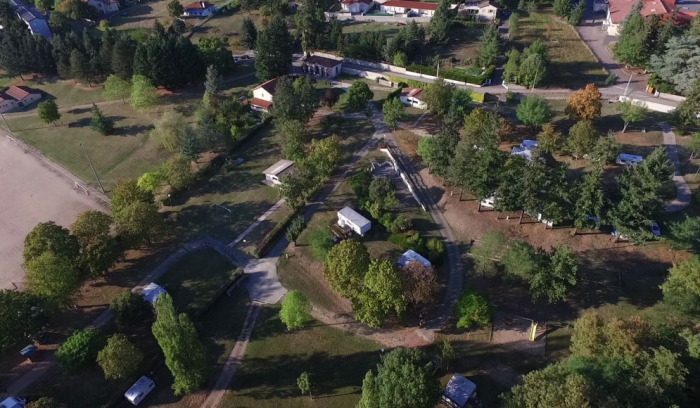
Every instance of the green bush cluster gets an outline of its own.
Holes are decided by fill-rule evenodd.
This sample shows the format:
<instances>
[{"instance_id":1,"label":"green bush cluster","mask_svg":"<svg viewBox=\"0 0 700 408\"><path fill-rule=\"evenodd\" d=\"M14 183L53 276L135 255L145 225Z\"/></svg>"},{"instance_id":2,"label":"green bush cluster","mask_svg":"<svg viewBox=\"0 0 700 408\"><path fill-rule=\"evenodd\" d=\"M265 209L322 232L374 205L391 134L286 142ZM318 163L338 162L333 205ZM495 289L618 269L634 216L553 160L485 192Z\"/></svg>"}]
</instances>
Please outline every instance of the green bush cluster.
<instances>
[{"instance_id":1,"label":"green bush cluster","mask_svg":"<svg viewBox=\"0 0 700 408\"><path fill-rule=\"evenodd\" d=\"M404 250L410 249L424 256L433 263L439 263L444 253L444 246L442 242L435 238L431 238L426 241L418 232L412 231L402 233L395 233L390 236L388 240Z\"/></svg>"},{"instance_id":2,"label":"green bush cluster","mask_svg":"<svg viewBox=\"0 0 700 408\"><path fill-rule=\"evenodd\" d=\"M495 66L490 66L480 75L469 75L464 70L458 69L450 70L440 69L440 77L453 80L479 85L483 84L493 73L495 69ZM416 72L433 76L437 76L437 69L436 67L413 64L406 67L406 71Z\"/></svg>"}]
</instances>

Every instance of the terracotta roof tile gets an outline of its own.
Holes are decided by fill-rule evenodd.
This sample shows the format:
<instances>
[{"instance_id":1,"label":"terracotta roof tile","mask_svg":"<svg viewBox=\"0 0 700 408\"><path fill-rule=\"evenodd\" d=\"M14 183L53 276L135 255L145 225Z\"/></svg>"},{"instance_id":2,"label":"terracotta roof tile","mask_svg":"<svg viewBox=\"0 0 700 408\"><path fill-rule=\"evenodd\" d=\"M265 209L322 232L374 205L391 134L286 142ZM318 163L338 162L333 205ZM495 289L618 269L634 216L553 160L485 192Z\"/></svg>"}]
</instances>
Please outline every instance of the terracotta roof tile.
<instances>
[{"instance_id":1,"label":"terracotta roof tile","mask_svg":"<svg viewBox=\"0 0 700 408\"><path fill-rule=\"evenodd\" d=\"M382 4L382 6L387 7L399 7L412 9L427 10L436 10L438 4L434 3L429 3L414 1L390 0Z\"/></svg>"}]
</instances>

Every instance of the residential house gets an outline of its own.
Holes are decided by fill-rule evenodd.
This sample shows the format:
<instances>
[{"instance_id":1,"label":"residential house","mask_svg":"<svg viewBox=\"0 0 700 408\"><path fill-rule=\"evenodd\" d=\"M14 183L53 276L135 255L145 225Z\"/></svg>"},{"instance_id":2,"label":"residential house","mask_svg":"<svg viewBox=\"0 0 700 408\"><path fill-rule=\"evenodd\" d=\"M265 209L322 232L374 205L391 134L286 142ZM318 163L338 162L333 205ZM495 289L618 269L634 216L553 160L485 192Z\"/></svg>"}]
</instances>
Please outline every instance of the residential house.
<instances>
[{"instance_id":1,"label":"residential house","mask_svg":"<svg viewBox=\"0 0 700 408\"><path fill-rule=\"evenodd\" d=\"M471 1L459 5L458 12L461 16L473 15L477 21L492 21L496 18L498 9L498 4L490 0L483 1Z\"/></svg>"},{"instance_id":2,"label":"residential house","mask_svg":"<svg viewBox=\"0 0 700 408\"><path fill-rule=\"evenodd\" d=\"M21 20L23 20L30 30L33 35L40 35L45 38L48 39L52 38L52 34L45 17L35 9L27 6L20 0L10 0L10 4L13 8Z\"/></svg>"},{"instance_id":3,"label":"residential house","mask_svg":"<svg viewBox=\"0 0 700 408\"><path fill-rule=\"evenodd\" d=\"M115 13L119 11L119 6L117 0L80 0L85 3L86 3L92 7L96 10L99 16L107 16Z\"/></svg>"},{"instance_id":4,"label":"residential house","mask_svg":"<svg viewBox=\"0 0 700 408\"><path fill-rule=\"evenodd\" d=\"M357 234L361 236L368 232L371 228L371 222L363 216L351 208L346 206L337 213L338 217L338 225L342 228L349 228Z\"/></svg>"},{"instance_id":5,"label":"residential house","mask_svg":"<svg viewBox=\"0 0 700 408\"><path fill-rule=\"evenodd\" d=\"M253 98L249 101L251 109L262 112L268 112L272 104L273 98L278 81L282 77L277 77L253 88Z\"/></svg>"},{"instance_id":6,"label":"residential house","mask_svg":"<svg viewBox=\"0 0 700 408\"><path fill-rule=\"evenodd\" d=\"M341 72L342 66L342 60L338 60L314 55L305 59L302 66L303 72L314 76L318 76L326 78L334 78Z\"/></svg>"},{"instance_id":7,"label":"residential house","mask_svg":"<svg viewBox=\"0 0 700 408\"><path fill-rule=\"evenodd\" d=\"M352 14L362 14L372 7L374 0L341 0L341 11L348 12Z\"/></svg>"},{"instance_id":8,"label":"residential house","mask_svg":"<svg viewBox=\"0 0 700 408\"><path fill-rule=\"evenodd\" d=\"M677 2L674 0L640 0L644 3L640 12L643 17L648 17L652 15L660 15L663 21L671 18L673 10L677 8L678 12L675 16L675 21L676 25L685 25L689 24L699 8L695 1L689 1ZM608 4L606 20L603 22L603 26L607 28L608 35L617 36L620 34L621 24L629 13L634 5L638 1L626 0L608 0Z\"/></svg>"},{"instance_id":9,"label":"residential house","mask_svg":"<svg viewBox=\"0 0 700 408\"><path fill-rule=\"evenodd\" d=\"M291 172L293 168L294 162L290 160L282 159L263 171L265 178L264 183L271 186L276 186L281 184L281 180L282 176Z\"/></svg>"},{"instance_id":10,"label":"residential house","mask_svg":"<svg viewBox=\"0 0 700 408\"><path fill-rule=\"evenodd\" d=\"M405 105L413 107L424 110L427 109L427 104L419 98L424 90L421 88L403 88L400 93L399 100Z\"/></svg>"},{"instance_id":11,"label":"residential house","mask_svg":"<svg viewBox=\"0 0 700 408\"><path fill-rule=\"evenodd\" d=\"M216 6L208 2L204 1L199 1L190 4L184 7L184 16L191 17L206 17L212 14L216 11Z\"/></svg>"},{"instance_id":12,"label":"residential house","mask_svg":"<svg viewBox=\"0 0 700 408\"><path fill-rule=\"evenodd\" d=\"M429 3L414 1L394 0L390 0L380 4L380 10L382 13L399 14L410 16L423 16L432 17L437 7L437 3Z\"/></svg>"},{"instance_id":13,"label":"residential house","mask_svg":"<svg viewBox=\"0 0 700 408\"><path fill-rule=\"evenodd\" d=\"M41 92L24 86L12 86L5 91L0 93L0 113L5 113L13 111L29 105L34 102L40 100L42 96Z\"/></svg>"}]
</instances>

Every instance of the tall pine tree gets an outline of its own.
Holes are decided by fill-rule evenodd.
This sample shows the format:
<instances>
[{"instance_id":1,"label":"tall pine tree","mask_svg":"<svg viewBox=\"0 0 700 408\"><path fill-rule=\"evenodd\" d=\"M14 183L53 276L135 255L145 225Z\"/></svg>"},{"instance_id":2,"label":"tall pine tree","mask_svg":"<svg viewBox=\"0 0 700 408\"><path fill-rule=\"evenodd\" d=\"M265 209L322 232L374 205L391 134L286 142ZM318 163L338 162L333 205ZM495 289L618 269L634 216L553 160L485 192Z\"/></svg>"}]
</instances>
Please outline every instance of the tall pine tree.
<instances>
[{"instance_id":1,"label":"tall pine tree","mask_svg":"<svg viewBox=\"0 0 700 408\"><path fill-rule=\"evenodd\" d=\"M256 44L256 53L255 66L258 79L262 81L266 81L288 73L292 60L292 38L287 26L286 21L282 15L278 14L272 18L267 28L259 33Z\"/></svg>"}]
</instances>

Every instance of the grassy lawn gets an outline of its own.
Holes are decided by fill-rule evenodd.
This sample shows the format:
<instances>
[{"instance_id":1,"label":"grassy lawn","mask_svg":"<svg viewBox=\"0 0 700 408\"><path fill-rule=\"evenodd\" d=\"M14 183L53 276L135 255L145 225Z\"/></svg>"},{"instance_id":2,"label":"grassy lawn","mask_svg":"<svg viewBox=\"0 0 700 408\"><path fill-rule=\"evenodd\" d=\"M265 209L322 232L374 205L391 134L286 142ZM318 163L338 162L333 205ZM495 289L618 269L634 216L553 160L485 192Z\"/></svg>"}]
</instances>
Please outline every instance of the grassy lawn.
<instances>
[{"instance_id":1,"label":"grassy lawn","mask_svg":"<svg viewBox=\"0 0 700 408\"><path fill-rule=\"evenodd\" d=\"M549 53L551 58L550 71L545 81L545 85L553 87L580 88L589 83L601 83L606 79L607 75L600 63L581 40L573 28L568 24L556 22L552 10L548 9L521 17L521 32L516 42L517 46L521 51L530 44L538 39L545 41L549 48Z\"/></svg>"},{"instance_id":2,"label":"grassy lawn","mask_svg":"<svg viewBox=\"0 0 700 408\"><path fill-rule=\"evenodd\" d=\"M174 221L179 234L185 237L193 237L193 234L207 234L227 244L279 200L278 192L274 188L261 183L264 178L262 172L281 158L281 150L272 125L266 125L255 135L244 143L233 155L233 159L242 158L246 160L229 172L221 170L207 179L202 180L193 188L172 199L172 206L166 208ZM220 207L226 207L230 212Z\"/></svg>"},{"instance_id":3,"label":"grassy lawn","mask_svg":"<svg viewBox=\"0 0 700 408\"><path fill-rule=\"evenodd\" d=\"M453 58L459 61L461 65L476 65L476 61L479 53L479 42L484 30L476 29L471 29L466 27L461 24L456 23L451 26L449 34L450 38L446 44L442 45L432 45L425 46L424 52L429 55L435 54L439 55L443 58Z\"/></svg>"},{"instance_id":4,"label":"grassy lawn","mask_svg":"<svg viewBox=\"0 0 700 408\"><path fill-rule=\"evenodd\" d=\"M262 310L247 348L245 357L231 387L224 397L221 406L229 407L264 408L274 407L279 408L305 407L354 408L359 400L362 381L367 371L375 368L379 360L379 345L332 328L311 323L307 328L288 333L278 317L278 307L269 307ZM309 372L312 377L312 392L315 398L311 400L308 395L301 395L296 382L297 378L302 372Z\"/></svg>"},{"instance_id":5,"label":"grassy lawn","mask_svg":"<svg viewBox=\"0 0 700 408\"><path fill-rule=\"evenodd\" d=\"M379 31L383 31L390 38L397 34L401 27L399 25L390 23L370 22L346 22L343 28L343 33L357 33L373 31L375 32Z\"/></svg>"},{"instance_id":6,"label":"grassy lawn","mask_svg":"<svg viewBox=\"0 0 700 408\"><path fill-rule=\"evenodd\" d=\"M109 191L118 180L135 179L145 172L154 170L170 157L171 153L149 142L148 132L159 115L155 112L147 114L139 114L130 107L121 103L102 105L104 115L114 120L117 129L114 135L103 136L90 129L91 109L79 109L63 113L58 126L47 125L34 116L14 118L6 117L15 136L35 147L51 159L59 163L84 180L93 185L97 184L89 164L80 146L83 143L105 188Z\"/></svg>"},{"instance_id":7,"label":"grassy lawn","mask_svg":"<svg viewBox=\"0 0 700 408\"><path fill-rule=\"evenodd\" d=\"M155 282L167 290L173 297L175 306L179 311L193 314L211 300L213 294L231 278L236 268L223 256L211 248L205 248L188 254L171 266L167 272Z\"/></svg>"},{"instance_id":8,"label":"grassy lawn","mask_svg":"<svg viewBox=\"0 0 700 408\"><path fill-rule=\"evenodd\" d=\"M263 18L257 11L250 13L240 10L236 11L230 11L226 13L217 14L200 26L193 28L191 38L193 42L197 43L201 37L224 37L229 40L230 48L237 52L242 52L246 49L238 44L238 38L242 26L242 22L245 17L250 17L256 25L259 30L264 28L263 23ZM196 24L198 22L188 21Z\"/></svg>"}]
</instances>

